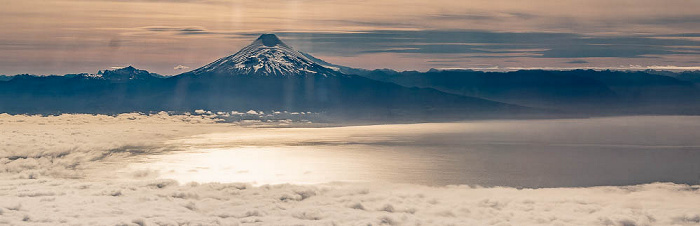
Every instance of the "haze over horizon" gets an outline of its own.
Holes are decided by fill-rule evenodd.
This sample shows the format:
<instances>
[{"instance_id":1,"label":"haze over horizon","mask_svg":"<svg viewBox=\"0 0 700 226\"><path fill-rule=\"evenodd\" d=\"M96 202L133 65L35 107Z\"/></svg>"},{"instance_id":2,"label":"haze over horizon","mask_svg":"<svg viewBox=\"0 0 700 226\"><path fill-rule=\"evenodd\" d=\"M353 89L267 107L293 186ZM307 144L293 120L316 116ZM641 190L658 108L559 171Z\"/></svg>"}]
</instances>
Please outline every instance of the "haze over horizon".
<instances>
[{"instance_id":1,"label":"haze over horizon","mask_svg":"<svg viewBox=\"0 0 700 226\"><path fill-rule=\"evenodd\" d=\"M189 71L221 57L232 54L262 33L274 33L294 48L335 64L368 69L385 68L400 70L425 70L433 68L611 68L700 69L700 16L697 12L700 1L614 1L558 2L543 0L532 2L506 1L397 1L393 0L332 2L315 0L301 1L234 2L221 0L167 0L93 1L71 0L31 1L6 1L0 11L0 39L0 74L11 75L24 73L39 74L94 73L99 70L130 65L156 73L171 75Z\"/></svg>"}]
</instances>

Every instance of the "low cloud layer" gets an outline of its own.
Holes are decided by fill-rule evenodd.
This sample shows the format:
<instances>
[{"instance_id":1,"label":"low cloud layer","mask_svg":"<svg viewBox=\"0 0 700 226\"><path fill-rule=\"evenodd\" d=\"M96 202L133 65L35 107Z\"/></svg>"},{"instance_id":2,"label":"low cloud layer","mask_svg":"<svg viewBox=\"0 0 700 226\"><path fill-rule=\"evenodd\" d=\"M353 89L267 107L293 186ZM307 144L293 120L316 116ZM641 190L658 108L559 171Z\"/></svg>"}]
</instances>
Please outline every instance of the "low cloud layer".
<instances>
[{"instance_id":1,"label":"low cloud layer","mask_svg":"<svg viewBox=\"0 0 700 226\"><path fill-rule=\"evenodd\" d=\"M179 183L173 180L158 179L158 173L147 170L118 174L125 162L138 161L138 157L175 151L208 139L210 145L227 144L225 137L237 136L234 142L253 144L274 142L278 144L307 142L336 144L340 142L383 143L395 136L403 137L414 133L428 141L438 142L446 131L437 124L337 127L323 128L256 129L256 134L242 122L222 123L216 114L202 110L191 115L145 114L32 116L0 114L0 139L4 142L0 149L0 224L21 225L55 225L59 224L106 225L414 225L590 225L613 226L646 225L700 225L700 186L669 183L655 183L629 186L523 189L503 187L444 186L436 187L419 185L384 183L331 183L311 185L292 185L288 184L255 186L241 183ZM698 125L690 117L670 117L676 124L661 126L649 118L620 118L594 119L585 123L574 119L546 121L535 121L537 132L565 128L568 133L595 140L604 135L585 132L607 124L632 125L609 133L621 133L632 128L642 137L674 128L678 123ZM471 127L446 127L450 130L500 131L504 128L527 127L529 121L503 121L499 122L475 122ZM667 145L693 143L691 134L667 140ZM533 134L527 140L534 143L547 138ZM499 132L479 136L475 133L474 139L493 137ZM309 135L315 130L325 135L317 138ZM656 131L642 131L646 127L663 128ZM276 114L255 111L255 115ZM624 140L632 139L635 134L630 134Z\"/></svg>"},{"instance_id":2,"label":"low cloud layer","mask_svg":"<svg viewBox=\"0 0 700 226\"><path fill-rule=\"evenodd\" d=\"M430 187L414 185L379 184L334 184L301 186L295 185L279 185L255 187L244 184L192 184L179 185L174 181L158 180L131 182L119 182L115 181L97 182L40 179L3 181L0 185L0 224L35 225L76 224L105 225L364 225L587 225L616 226L643 225L697 225L700 221L700 187L675 184L651 184L621 187L519 189L502 187L490 188L476 188L464 186L442 187Z\"/></svg>"},{"instance_id":3,"label":"low cloud layer","mask_svg":"<svg viewBox=\"0 0 700 226\"><path fill-rule=\"evenodd\" d=\"M160 144L167 139L215 130L222 125L216 125L212 115L169 115L165 113L149 115L134 113L114 116L100 115L85 115L33 116L0 114L0 137L3 141L0 151L0 174L17 178L39 178L45 176L64 178L82 178L84 175L82 170L94 163L103 159L118 156L122 157L145 152L158 152L167 149Z\"/></svg>"},{"instance_id":4,"label":"low cloud layer","mask_svg":"<svg viewBox=\"0 0 700 226\"><path fill-rule=\"evenodd\" d=\"M54 116L0 114L0 140L4 141L0 148L0 174L14 178L38 178L46 176L62 178L85 178L85 169L91 168L94 164L114 158L120 159L129 156L151 154L167 151L180 150L182 145L168 145L166 141L201 134L226 131L230 132L240 130L245 126L265 125L270 126L288 126L295 123L308 124L304 117L316 115L311 113L251 111L247 113L235 112L214 112L198 110L190 114L172 115L165 112L150 114L133 113L114 115L65 114Z\"/></svg>"}]
</instances>

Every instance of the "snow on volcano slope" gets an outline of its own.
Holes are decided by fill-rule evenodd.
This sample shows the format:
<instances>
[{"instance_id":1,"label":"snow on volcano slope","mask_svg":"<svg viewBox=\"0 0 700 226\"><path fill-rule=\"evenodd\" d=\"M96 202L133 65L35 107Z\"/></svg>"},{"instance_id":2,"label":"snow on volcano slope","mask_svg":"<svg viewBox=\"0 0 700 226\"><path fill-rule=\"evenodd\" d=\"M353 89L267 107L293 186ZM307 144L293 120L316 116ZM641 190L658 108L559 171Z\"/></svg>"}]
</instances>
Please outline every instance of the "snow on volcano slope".
<instances>
[{"instance_id":1,"label":"snow on volcano slope","mask_svg":"<svg viewBox=\"0 0 700 226\"><path fill-rule=\"evenodd\" d=\"M223 75L247 75L270 76L318 75L327 76L332 76L339 75L340 73L320 65L305 56L284 43L275 34L263 34L251 44L245 47L233 55L222 58L191 72L196 75L208 74Z\"/></svg>"}]
</instances>

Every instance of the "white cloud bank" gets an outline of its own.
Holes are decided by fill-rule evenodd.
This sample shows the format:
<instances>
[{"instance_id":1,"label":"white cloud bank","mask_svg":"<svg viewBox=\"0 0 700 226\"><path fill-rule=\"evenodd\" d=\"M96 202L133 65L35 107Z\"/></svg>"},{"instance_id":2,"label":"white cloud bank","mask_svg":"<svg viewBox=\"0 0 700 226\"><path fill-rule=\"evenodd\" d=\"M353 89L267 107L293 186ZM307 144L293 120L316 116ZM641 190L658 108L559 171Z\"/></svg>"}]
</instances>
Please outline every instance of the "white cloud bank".
<instances>
[{"instance_id":1,"label":"white cloud bank","mask_svg":"<svg viewBox=\"0 0 700 226\"><path fill-rule=\"evenodd\" d=\"M475 188L464 186L440 187L388 184L335 184L299 186L295 185L279 185L255 187L244 184L194 184L178 185L173 181L165 180L130 182L102 181L50 180L4 180L0 185L0 224L35 225L75 224L94 225L621 225L700 225L700 187L665 183L622 187L524 189L506 188Z\"/></svg>"},{"instance_id":2,"label":"white cloud bank","mask_svg":"<svg viewBox=\"0 0 700 226\"><path fill-rule=\"evenodd\" d=\"M316 185L270 185L257 187L238 183L179 184L171 180L154 180L150 171L137 172L129 178L113 176L110 172L115 166L108 163L139 155L151 154L178 149L169 140L190 137L199 134L208 134L250 129L233 124L216 123L215 115L170 115L162 113L148 116L141 114L124 114L116 116L93 115L29 116L0 114L0 199L0 224L19 225L604 225L608 226L653 225L700 225L700 186L665 183L611 187L521 189L502 187L486 188L462 186L432 187L419 185L393 184L336 183ZM358 130L365 127L353 127Z\"/></svg>"},{"instance_id":3,"label":"white cloud bank","mask_svg":"<svg viewBox=\"0 0 700 226\"><path fill-rule=\"evenodd\" d=\"M164 112L149 115L138 113L119 114L115 116L80 114L66 114L54 116L0 114L0 171L0 179L4 172L15 178L38 178L43 175L52 177L73 178L84 177L84 169L110 158L120 158L134 155L149 154L180 149L181 144L167 145L169 140L216 132L230 132L242 129L241 125L254 126L258 124L273 125L289 125L296 122L309 123L302 119L281 119L258 115L245 114L232 116L228 114L215 114L205 111L201 114L170 115ZM225 121L229 123L217 123Z\"/></svg>"},{"instance_id":4,"label":"white cloud bank","mask_svg":"<svg viewBox=\"0 0 700 226\"><path fill-rule=\"evenodd\" d=\"M7 173L15 178L37 178L43 175L54 177L83 178L82 171L90 165L106 158L125 156L142 152L158 152L173 148L161 145L167 139L220 130L233 124L214 124L218 121L211 115L172 115L162 112L158 114L148 115L133 113L114 116L100 115L81 115L35 116L0 114L0 140L4 143L0 147L0 173Z\"/></svg>"},{"instance_id":5,"label":"white cloud bank","mask_svg":"<svg viewBox=\"0 0 700 226\"><path fill-rule=\"evenodd\" d=\"M178 65L173 68L175 70L185 70L190 68L190 67L182 65Z\"/></svg>"}]
</instances>

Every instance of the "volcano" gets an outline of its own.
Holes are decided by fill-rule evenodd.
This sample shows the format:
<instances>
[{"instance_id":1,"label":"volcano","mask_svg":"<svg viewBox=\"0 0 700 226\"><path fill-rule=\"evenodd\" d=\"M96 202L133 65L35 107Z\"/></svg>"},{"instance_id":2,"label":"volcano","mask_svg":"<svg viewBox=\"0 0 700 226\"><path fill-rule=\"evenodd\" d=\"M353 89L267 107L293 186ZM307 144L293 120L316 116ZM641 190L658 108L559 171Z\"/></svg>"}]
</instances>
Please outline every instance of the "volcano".
<instances>
[{"instance_id":1,"label":"volcano","mask_svg":"<svg viewBox=\"0 0 700 226\"><path fill-rule=\"evenodd\" d=\"M354 75L346 74L320 64L309 54L302 53L287 45L274 34L263 34L249 45L232 55L224 57L197 69L171 78L181 91L172 95L179 96L170 106L197 106L188 108L220 110L246 110L250 109L325 112L329 115L345 118L362 119L420 118L425 119L431 117L448 118L481 117L499 117L532 110L522 107L476 98L445 93L433 89L411 88Z\"/></svg>"},{"instance_id":2,"label":"volcano","mask_svg":"<svg viewBox=\"0 0 700 226\"><path fill-rule=\"evenodd\" d=\"M243 75L266 76L292 76L303 75L326 76L335 76L340 75L340 73L316 63L280 40L275 34L263 34L252 43L234 54L217 60L191 72L194 75L202 75L206 74L217 75Z\"/></svg>"}]
</instances>

